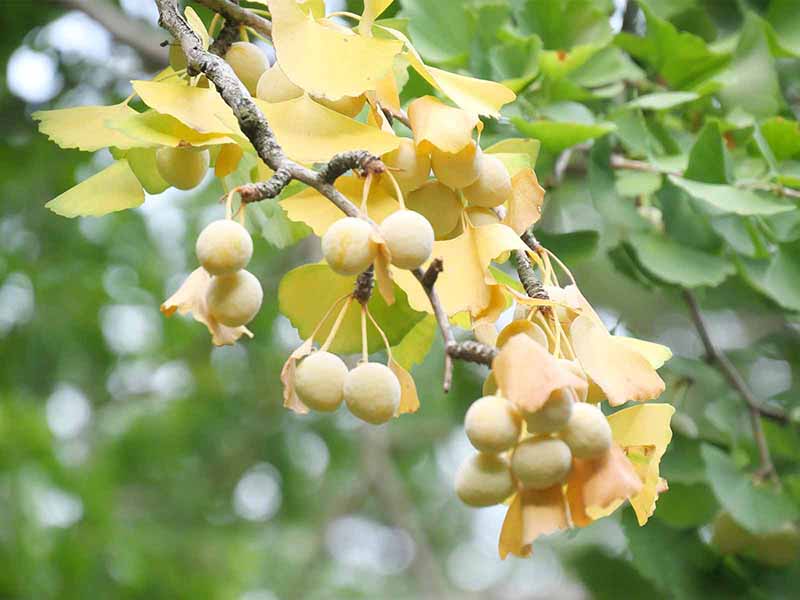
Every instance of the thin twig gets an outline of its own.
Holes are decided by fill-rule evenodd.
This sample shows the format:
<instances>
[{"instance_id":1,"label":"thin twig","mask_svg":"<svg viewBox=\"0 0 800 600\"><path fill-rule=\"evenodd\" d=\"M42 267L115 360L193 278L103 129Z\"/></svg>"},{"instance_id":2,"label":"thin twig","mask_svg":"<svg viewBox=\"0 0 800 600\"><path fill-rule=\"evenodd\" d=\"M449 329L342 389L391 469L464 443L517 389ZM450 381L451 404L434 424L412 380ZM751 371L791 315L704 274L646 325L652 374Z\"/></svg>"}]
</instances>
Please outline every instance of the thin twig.
<instances>
[{"instance_id":1,"label":"thin twig","mask_svg":"<svg viewBox=\"0 0 800 600\"><path fill-rule=\"evenodd\" d=\"M231 45L239 39L240 31L240 25L238 21L234 19L225 19L225 23L211 46L209 50L213 53L224 57ZM231 3L238 5L240 0L231 0Z\"/></svg>"},{"instance_id":2,"label":"thin twig","mask_svg":"<svg viewBox=\"0 0 800 600\"><path fill-rule=\"evenodd\" d=\"M762 414L775 417L775 413L767 415L766 410L755 396L741 375L725 354L717 349L711 338L694 294L690 291L685 289L682 294L688 307L691 318L699 335L709 361L716 363L720 371L730 384L739 394L748 406L753 434L759 453L760 465L757 475L763 478L769 478L777 482L777 476L765 436L760 418Z\"/></svg>"},{"instance_id":3,"label":"thin twig","mask_svg":"<svg viewBox=\"0 0 800 600\"><path fill-rule=\"evenodd\" d=\"M238 5L238 3L228 0L198 0L196 1L222 16L228 21L232 21L250 27L259 33L267 37L271 37L272 33L272 23L267 19Z\"/></svg>"}]
</instances>

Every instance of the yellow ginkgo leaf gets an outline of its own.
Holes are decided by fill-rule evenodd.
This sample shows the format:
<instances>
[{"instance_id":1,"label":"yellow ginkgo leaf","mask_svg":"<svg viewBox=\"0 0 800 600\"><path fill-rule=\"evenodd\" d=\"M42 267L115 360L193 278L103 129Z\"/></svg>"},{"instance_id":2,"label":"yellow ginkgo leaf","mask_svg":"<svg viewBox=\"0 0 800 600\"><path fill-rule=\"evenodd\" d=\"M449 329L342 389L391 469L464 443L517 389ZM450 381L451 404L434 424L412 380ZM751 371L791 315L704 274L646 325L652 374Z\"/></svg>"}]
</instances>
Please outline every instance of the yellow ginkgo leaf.
<instances>
[{"instance_id":1,"label":"yellow ginkgo leaf","mask_svg":"<svg viewBox=\"0 0 800 600\"><path fill-rule=\"evenodd\" d=\"M235 116L216 91L212 89L193 87L177 81L153 81L137 80L132 82L133 88L147 106L161 113L173 116L195 131L203 133L241 134Z\"/></svg>"},{"instance_id":2,"label":"yellow ginkgo leaf","mask_svg":"<svg viewBox=\"0 0 800 600\"><path fill-rule=\"evenodd\" d=\"M295 390L295 377L297 362L312 352L313 348L313 338L309 337L299 347L292 352L282 367L280 374L280 378L283 388L283 406L288 409L298 414L306 414L310 412L308 407L301 401Z\"/></svg>"},{"instance_id":3,"label":"yellow ginkgo leaf","mask_svg":"<svg viewBox=\"0 0 800 600\"><path fill-rule=\"evenodd\" d=\"M185 125L178 119L167 114L162 114L152 110L141 113L129 114L111 119L106 122L108 128L122 133L129 138L126 143L116 145L121 149L168 146L175 147L185 144L189 144L193 146L208 146L234 142L229 136L219 133L201 133Z\"/></svg>"},{"instance_id":4,"label":"yellow ginkgo leaf","mask_svg":"<svg viewBox=\"0 0 800 600\"><path fill-rule=\"evenodd\" d=\"M643 484L630 461L620 447L613 444L607 453L596 459L573 459L573 466L567 481L567 493L572 519L575 525L582 527L588 525L599 516L596 511L606 511L610 508L616 509L621 502L634 496L642 490Z\"/></svg>"},{"instance_id":5,"label":"yellow ginkgo leaf","mask_svg":"<svg viewBox=\"0 0 800 600\"><path fill-rule=\"evenodd\" d=\"M215 162L215 177L223 178L235 172L244 153L241 147L237 144L233 143L229 143L222 146Z\"/></svg>"},{"instance_id":6,"label":"yellow ginkgo leaf","mask_svg":"<svg viewBox=\"0 0 800 600\"><path fill-rule=\"evenodd\" d=\"M670 420L675 411L674 407L668 404L644 404L630 407L610 415L608 421L612 431L614 442L626 450L630 458L643 457L645 461L642 470L644 474L642 490L629 499L640 525L644 525L653 513L658 493L660 478L659 468L660 462L672 438Z\"/></svg>"},{"instance_id":7,"label":"yellow ginkgo leaf","mask_svg":"<svg viewBox=\"0 0 800 600\"><path fill-rule=\"evenodd\" d=\"M457 108L448 106L431 96L424 96L411 102L408 107L408 115L416 144L419 152L430 152L434 147L441 151L451 153L458 153L471 143L473 132L476 127L482 130L482 124L476 115Z\"/></svg>"},{"instance_id":8,"label":"yellow ginkgo leaf","mask_svg":"<svg viewBox=\"0 0 800 600\"><path fill-rule=\"evenodd\" d=\"M514 497L509 507L501 530L498 551L503 560L510 554L523 557L531 554L533 541L540 536L568 528L568 523L561 486L554 486L543 490L528 490L517 493Z\"/></svg>"},{"instance_id":9,"label":"yellow ginkgo leaf","mask_svg":"<svg viewBox=\"0 0 800 600\"><path fill-rule=\"evenodd\" d=\"M84 106L73 108L36 112L32 114L33 119L39 122L39 129L61 148L74 148L84 151L94 151L107 147L122 147L130 141L129 137L120 132L106 127L106 122L112 120L138 114L124 102L116 105L106 106Z\"/></svg>"},{"instance_id":10,"label":"yellow ginkgo leaf","mask_svg":"<svg viewBox=\"0 0 800 600\"><path fill-rule=\"evenodd\" d=\"M446 95L463 110L480 115L497 117L502 106L513 101L517 97L509 88L497 82L473 78L455 74L439 69L427 66L406 36L398 30L383 26L379 26L384 30L405 44L407 51L405 56L409 63L426 81Z\"/></svg>"},{"instance_id":11,"label":"yellow ginkgo leaf","mask_svg":"<svg viewBox=\"0 0 800 600\"><path fill-rule=\"evenodd\" d=\"M294 0L268 0L273 25L272 40L283 71L291 81L311 94L332 100L337 100L345 96L357 97L369 90L374 90L382 78L391 71L395 56L401 52L403 44L397 41L364 36L352 31L326 25L305 14Z\"/></svg>"},{"instance_id":12,"label":"yellow ginkgo leaf","mask_svg":"<svg viewBox=\"0 0 800 600\"><path fill-rule=\"evenodd\" d=\"M506 215L503 222L510 227L519 235L523 233L540 219L542 212L545 191L539 183L534 171L529 168L525 168L512 177L512 187L513 193L512 197L508 202Z\"/></svg>"},{"instance_id":13,"label":"yellow ginkgo leaf","mask_svg":"<svg viewBox=\"0 0 800 600\"><path fill-rule=\"evenodd\" d=\"M202 45L204 50L208 49L210 44L210 40L208 32L202 20L192 7L186 7L185 12L185 17L189 25L192 29L201 39Z\"/></svg>"},{"instance_id":14,"label":"yellow ginkgo leaf","mask_svg":"<svg viewBox=\"0 0 800 600\"><path fill-rule=\"evenodd\" d=\"M416 412L419 408L420 404L415 384L411 375L399 363L390 358L388 366L397 377L401 387L401 396L399 405L397 411L397 416L403 414Z\"/></svg>"},{"instance_id":15,"label":"yellow ginkgo leaf","mask_svg":"<svg viewBox=\"0 0 800 600\"><path fill-rule=\"evenodd\" d=\"M364 0L364 7L360 24L360 30L362 34L367 35L371 32L372 26L375 20L392 4L393 0Z\"/></svg>"},{"instance_id":16,"label":"yellow ginkgo leaf","mask_svg":"<svg viewBox=\"0 0 800 600\"><path fill-rule=\"evenodd\" d=\"M570 370L563 367L555 357L544 347L535 341L526 333L520 333L509 338L493 361L492 368L498 387L504 396L516 405L522 412L533 413L540 409L554 391L567 387L573 388L579 395L587 389L587 383Z\"/></svg>"},{"instance_id":17,"label":"yellow ginkgo leaf","mask_svg":"<svg viewBox=\"0 0 800 600\"><path fill-rule=\"evenodd\" d=\"M212 336L212 343L218 346L234 344L243 334L252 338L253 334L244 326L234 328L223 325L216 321L210 313L206 301L206 293L212 277L201 267L192 272L176 292L161 305L160 310L165 316L170 317L176 312L183 315L190 313L195 320L206 325Z\"/></svg>"},{"instance_id":18,"label":"yellow ginkgo leaf","mask_svg":"<svg viewBox=\"0 0 800 600\"><path fill-rule=\"evenodd\" d=\"M145 198L142 186L125 159L122 159L63 193L54 199L48 202L45 206L57 214L67 217L88 216L100 216L113 212L135 207L141 205Z\"/></svg>"},{"instance_id":19,"label":"yellow ginkgo leaf","mask_svg":"<svg viewBox=\"0 0 800 600\"><path fill-rule=\"evenodd\" d=\"M313 100L307 94L296 98L278 103L269 103L258 100L255 101L270 123L280 144L289 157L302 163L325 162L338 153L350 150L365 150L374 155L380 156L399 147L399 139L391 133L363 124L326 107Z\"/></svg>"},{"instance_id":20,"label":"yellow ginkgo leaf","mask_svg":"<svg viewBox=\"0 0 800 600\"><path fill-rule=\"evenodd\" d=\"M451 316L463 311L468 311L473 318L481 314L492 302L495 297L492 286L500 286L488 270L490 262L508 250L523 248L523 244L518 235L505 225L493 224L477 227L467 223L462 234L454 239L434 242L432 256L443 259L444 270L437 280L436 289L447 314ZM394 274L396 283L408 294L410 304L417 310L431 311L430 304L418 281L408 271L396 270Z\"/></svg>"},{"instance_id":21,"label":"yellow ginkgo leaf","mask_svg":"<svg viewBox=\"0 0 800 600\"><path fill-rule=\"evenodd\" d=\"M525 334L544 348L548 348L548 336L540 326L525 319L517 319L512 321L501 330L496 341L496 346L501 349L509 339L519 334Z\"/></svg>"},{"instance_id":22,"label":"yellow ginkgo leaf","mask_svg":"<svg viewBox=\"0 0 800 600\"><path fill-rule=\"evenodd\" d=\"M575 354L588 376L596 383L606 396L611 406L619 406L628 401L644 401L657 398L665 389L665 384L653 367L644 356L607 332L603 325L587 314L582 314L575 319L570 326L570 337Z\"/></svg>"},{"instance_id":23,"label":"yellow ginkgo leaf","mask_svg":"<svg viewBox=\"0 0 800 600\"><path fill-rule=\"evenodd\" d=\"M672 356L672 351L666 346L652 342L624 336L613 336L618 340L647 359L653 368L657 369L664 365Z\"/></svg>"},{"instance_id":24,"label":"yellow ginkgo leaf","mask_svg":"<svg viewBox=\"0 0 800 600\"><path fill-rule=\"evenodd\" d=\"M311 227L315 234L321 237L333 223L347 216L328 199L312 188L307 188L301 192L291 196L279 202L291 221L302 222ZM390 214L400 209L397 201L383 186L371 185L367 205L367 211L370 218L379 223ZM335 187L352 202L358 206L361 202L364 180L355 176L341 176L335 183Z\"/></svg>"}]
</instances>

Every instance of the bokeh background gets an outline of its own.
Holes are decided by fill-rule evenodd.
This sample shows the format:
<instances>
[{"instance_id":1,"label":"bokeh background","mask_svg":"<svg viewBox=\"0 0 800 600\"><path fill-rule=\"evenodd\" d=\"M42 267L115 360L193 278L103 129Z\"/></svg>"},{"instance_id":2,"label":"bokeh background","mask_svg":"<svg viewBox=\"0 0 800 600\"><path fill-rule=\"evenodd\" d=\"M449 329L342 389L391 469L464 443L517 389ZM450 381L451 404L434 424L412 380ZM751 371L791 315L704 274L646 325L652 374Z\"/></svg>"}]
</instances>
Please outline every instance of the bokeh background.
<instances>
[{"instance_id":1,"label":"bokeh background","mask_svg":"<svg viewBox=\"0 0 800 600\"><path fill-rule=\"evenodd\" d=\"M548 185L547 206L540 230L571 265L583 289L611 328L669 345L677 356L663 372L670 387L664 399L677 405L676 439L662 466L672 486L647 528L639 530L627 509L584 530L556 535L537 543L532 559L499 561L495 547L505 508L471 510L459 504L452 490L453 471L470 450L460 425L466 408L480 393L483 369L458 363L452 393L441 393L442 351L437 339L427 360L413 370L423 405L420 412L380 428L367 428L346 414L299 417L282 409L278 372L287 355L299 342L296 332L276 308L276 289L283 272L319 256L314 238L281 249L258 236L252 269L265 287L265 303L252 328L257 337L233 347L212 348L205 328L186 318L164 319L157 308L194 266L194 239L205 223L222 215L216 181L192 192L167 191L136 209L99 218L64 219L43 208L45 202L111 162L110 154L61 150L37 132L30 113L41 109L118 102L130 94L129 80L151 76L165 63L155 8L149 0L10 1L3 2L0 24L0 599L191 598L270 600L297 598L515 598L795 598L800 580L797 564L775 569L736 557L721 557L708 543L711 520L721 505L700 457L701 440L723 448L745 469L754 463L754 445L741 399L700 359L704 351L676 287L644 284L609 224L593 203L584 165L576 160L554 178L555 158L544 155L539 177ZM714 341L733 358L758 398L796 414L800 347L795 316L733 274L722 285L699 290ZM400 0L389 11L418 20L411 37L429 60L497 79L484 59L499 37L481 38L482 25L507 2L438 3ZM769 15L768 0L652 0L655 13L720 48L735 48L747 11ZM787 494L797 503L799 443L795 426L764 421L766 433ZM611 31L644 31L644 16L622 2L552 0L558 11L585 13L600 8ZM790 118L800 107L800 61L788 55L771 60L783 100L780 113ZM619 202L652 192L653 180L617 179ZM699 110L693 132L715 111L729 113L731 105ZM503 65L525 70L525 52L518 48ZM515 135L509 124L488 130L488 137ZM782 34L796 41L800 33L790 22ZM527 26L530 34L548 37L535 22ZM409 89L419 94L423 83L412 78ZM346 2L328 2L330 11L345 8Z\"/></svg>"}]
</instances>

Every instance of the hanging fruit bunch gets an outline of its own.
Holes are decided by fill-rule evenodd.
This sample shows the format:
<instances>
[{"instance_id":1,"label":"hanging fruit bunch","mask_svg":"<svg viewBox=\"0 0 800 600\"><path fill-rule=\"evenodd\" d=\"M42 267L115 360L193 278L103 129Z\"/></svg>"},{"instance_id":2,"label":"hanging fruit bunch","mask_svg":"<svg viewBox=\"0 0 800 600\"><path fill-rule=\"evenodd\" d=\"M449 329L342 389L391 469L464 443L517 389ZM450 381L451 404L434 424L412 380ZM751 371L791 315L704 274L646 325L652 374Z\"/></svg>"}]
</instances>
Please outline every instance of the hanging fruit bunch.
<instances>
[{"instance_id":1,"label":"hanging fruit bunch","mask_svg":"<svg viewBox=\"0 0 800 600\"><path fill-rule=\"evenodd\" d=\"M140 205L148 194L197 188L211 169L225 191L226 218L209 224L196 239L198 267L161 307L165 315L189 313L208 328L215 345L233 344L246 334L264 299L261 284L247 269L254 250L248 227L250 218L306 224L320 239L323 262L301 266L284 275L277 294L280 308L305 340L289 357L281 372L284 406L298 413L331 413L344 404L352 415L374 426L418 409L419 399L409 370L428 353L432 339L423 333L438 328L445 342L445 389L449 388L454 358L490 366L484 394L466 413L465 430L477 453L464 462L455 482L457 495L471 507L510 502L500 541L500 554L525 555L538 535L569 527L583 527L629 500L643 525L665 485L657 468L670 438L671 406L644 403L606 415L600 407L656 399L665 387L656 370L669 356L668 348L610 334L574 283L561 288L552 265L560 261L536 241L531 229L540 218L545 194L533 170L540 145L533 139L508 139L482 146L483 119L494 119L516 95L504 85L428 67L405 35L378 18L392 1L365 1L363 15L341 14L358 22L352 29L330 19L315 1L266 0L270 21L249 10L246 22L217 15L208 30L191 7L181 13L175 0L157 0L163 26L173 35L169 67L150 81L132 81L134 94L120 105L38 112L41 129L62 146L90 151L110 147L116 162L47 205L62 216L99 215ZM399 94L410 68L423 78L437 96L426 95L401 105ZM259 35L273 45L277 59L272 63L248 38L230 43L239 36ZM515 302L515 320L498 333L496 321ZM472 331L474 340L456 341L454 325ZM270 206L270 219L248 207L260 201ZM129 105L135 96L147 107L140 113ZM361 356L352 369L342 357ZM88 126L74 128L76 118Z\"/></svg>"}]
</instances>

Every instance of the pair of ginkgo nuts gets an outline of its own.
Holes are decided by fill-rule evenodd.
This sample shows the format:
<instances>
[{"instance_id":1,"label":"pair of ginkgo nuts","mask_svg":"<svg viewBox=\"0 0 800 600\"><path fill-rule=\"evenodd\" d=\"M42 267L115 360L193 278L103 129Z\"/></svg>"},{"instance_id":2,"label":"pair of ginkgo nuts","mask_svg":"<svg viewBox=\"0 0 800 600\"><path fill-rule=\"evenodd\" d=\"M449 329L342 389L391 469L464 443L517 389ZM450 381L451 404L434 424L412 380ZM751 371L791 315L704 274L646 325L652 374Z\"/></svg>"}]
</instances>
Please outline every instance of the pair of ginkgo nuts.
<instances>
[{"instance_id":1,"label":"pair of ginkgo nuts","mask_svg":"<svg viewBox=\"0 0 800 600\"><path fill-rule=\"evenodd\" d=\"M252 238L244 227L235 221L226 219L214 221L204 228L198 237L196 244L196 254L202 266L212 277L206 293L206 300L210 314L221 324L231 327L238 327L249 323L259 311L263 298L263 291L260 283L256 277L244 269L252 258L253 250Z\"/></svg>"},{"instance_id":2,"label":"pair of ginkgo nuts","mask_svg":"<svg viewBox=\"0 0 800 600\"><path fill-rule=\"evenodd\" d=\"M375 260L378 250L373 228L367 221L353 217L347 217L337 221L331 225L322 237L322 250L326 261L333 271L343 275L355 275L365 270ZM433 248L434 234L430 223L419 213L408 210L399 210L385 218L379 226L379 232L391 255L392 264L403 269L413 269L422 265L430 256Z\"/></svg>"},{"instance_id":3,"label":"pair of ginkgo nuts","mask_svg":"<svg viewBox=\"0 0 800 600\"><path fill-rule=\"evenodd\" d=\"M336 410L343 400L352 414L362 420L372 424L385 423L394 416L400 403L401 387L398 378L386 365L370 362L361 363L350 371L340 357L327 351L316 351L302 360L296 369L294 379L295 392L300 400L311 409L320 412L331 412Z\"/></svg>"},{"instance_id":4,"label":"pair of ginkgo nuts","mask_svg":"<svg viewBox=\"0 0 800 600\"><path fill-rule=\"evenodd\" d=\"M470 442L479 452L464 460L456 475L455 488L460 500L471 506L489 506L503 502L515 490L515 480L525 489L543 490L564 482L571 470L573 458L594 459L603 455L611 447L612 435L608 421L599 408L591 404L574 401L574 392L569 388L555 391L541 410L526 416L526 424L534 435L518 442L523 417L508 400L499 396L486 396L473 403L465 416L465 429ZM539 425L548 424L538 431L530 429L531 418ZM512 451L510 461L501 452Z\"/></svg>"}]
</instances>

